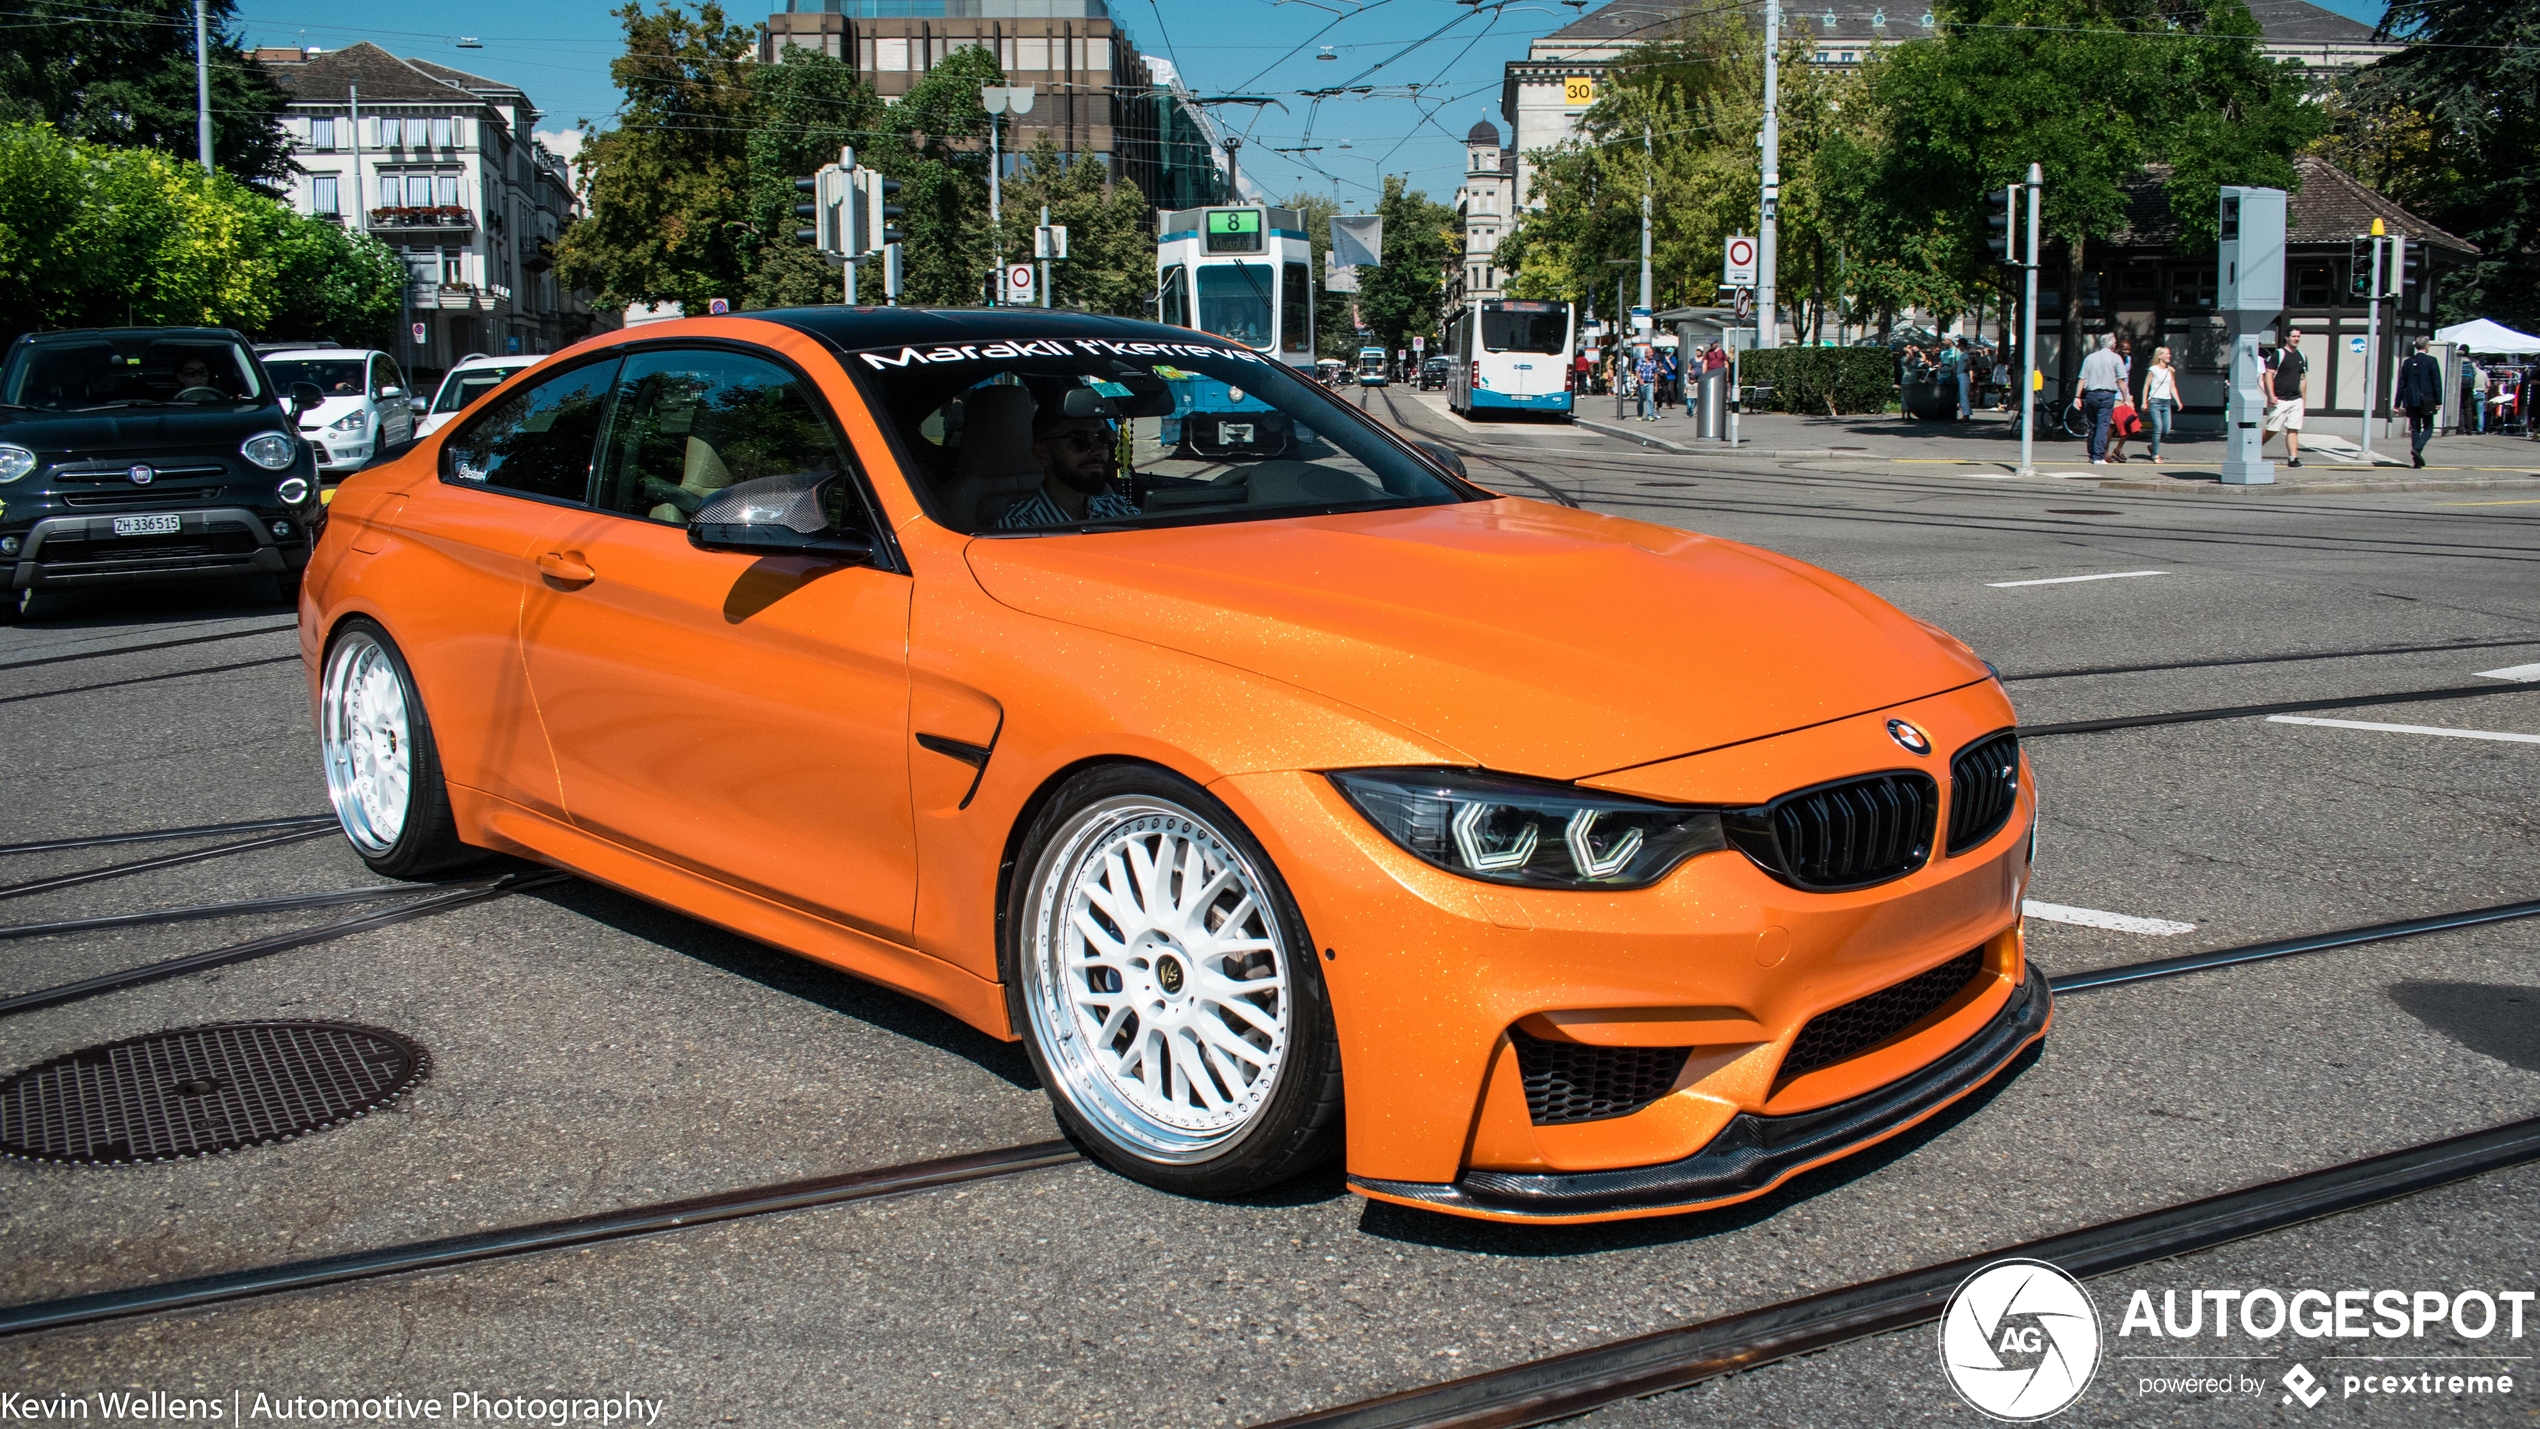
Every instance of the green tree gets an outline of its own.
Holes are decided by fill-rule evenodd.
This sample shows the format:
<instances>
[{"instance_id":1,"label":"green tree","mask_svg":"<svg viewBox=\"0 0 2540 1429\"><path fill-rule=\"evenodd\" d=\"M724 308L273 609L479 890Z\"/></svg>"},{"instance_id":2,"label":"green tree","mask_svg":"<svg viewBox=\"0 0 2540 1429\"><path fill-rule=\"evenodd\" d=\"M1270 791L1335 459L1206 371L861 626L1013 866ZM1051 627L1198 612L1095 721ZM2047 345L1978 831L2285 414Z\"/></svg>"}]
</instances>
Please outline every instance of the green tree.
<instances>
[{"instance_id":1,"label":"green tree","mask_svg":"<svg viewBox=\"0 0 2540 1429\"><path fill-rule=\"evenodd\" d=\"M2478 260L2449 278L2439 304L2447 322L2487 316L2525 329L2540 321L2540 166L2533 163L2533 135L2540 130L2540 7L2525 0L2394 0L2385 13L2381 33L2408 40L2406 48L2349 77L2341 91L2331 152L2359 178L2374 174L2391 197L2482 248ZM2342 162L2359 151L2369 156L2356 163Z\"/></svg>"},{"instance_id":2,"label":"green tree","mask_svg":"<svg viewBox=\"0 0 2540 1429\"><path fill-rule=\"evenodd\" d=\"M1937 0L1938 38L1891 48L1866 69L1867 105L1835 166L1843 171L1839 219L1858 283L1895 301L1973 284L1983 261L1982 194L2023 178L2031 161L2045 171L2041 231L2060 257L2064 385L2080 362L2080 302L2089 244L2123 226L2131 189L2153 164L2168 166L2168 202L2189 250L2213 244L2219 184L2297 185L2290 157L2322 128L2298 65L2268 62L2258 48L2259 29L2241 0Z\"/></svg>"},{"instance_id":3,"label":"green tree","mask_svg":"<svg viewBox=\"0 0 2540 1429\"><path fill-rule=\"evenodd\" d=\"M1004 74L987 48L974 46L954 50L890 109L888 119L898 136L898 151L877 167L904 182L901 196L906 234L906 301L924 305L969 306L983 303L995 261L995 237L987 221L989 117L981 102L980 87L1004 83Z\"/></svg>"},{"instance_id":4,"label":"green tree","mask_svg":"<svg viewBox=\"0 0 2540 1429\"><path fill-rule=\"evenodd\" d=\"M1402 175L1385 177L1377 211L1383 220L1382 264L1360 270L1359 312L1378 344L1390 350L1407 349L1410 336L1434 337L1438 332L1444 297L1444 276L1449 266L1461 258L1459 219L1454 210L1408 188Z\"/></svg>"},{"instance_id":5,"label":"green tree","mask_svg":"<svg viewBox=\"0 0 2540 1429\"><path fill-rule=\"evenodd\" d=\"M1311 251L1310 270L1315 287L1316 356L1352 360L1359 345L1348 294L1324 289L1330 246L1330 219L1344 211L1334 198L1300 190L1285 200L1285 206L1299 212L1309 239Z\"/></svg>"},{"instance_id":6,"label":"green tree","mask_svg":"<svg viewBox=\"0 0 2540 1429\"><path fill-rule=\"evenodd\" d=\"M711 298L742 299L747 288L752 241L750 164L747 143L754 88L749 81L756 38L750 26L728 24L718 4L705 0L693 16L667 0L652 13L633 0L614 13L625 29L627 51L611 64L612 77L625 96L616 126L588 134L579 159L589 211L557 243L557 275L563 286L590 290L598 306L673 302L702 313Z\"/></svg>"},{"instance_id":7,"label":"green tree","mask_svg":"<svg viewBox=\"0 0 2540 1429\"><path fill-rule=\"evenodd\" d=\"M751 70L752 95L745 146L749 176L749 229L744 258L749 274L743 293L745 306L759 308L835 303L843 301L843 271L793 235L805 225L793 211L807 196L795 189L795 182L838 160L841 148L853 148L866 164L899 145L900 136L883 132L881 98L842 61L805 47L786 47L776 63ZM879 301L879 274L860 277L859 300Z\"/></svg>"},{"instance_id":8,"label":"green tree","mask_svg":"<svg viewBox=\"0 0 2540 1429\"><path fill-rule=\"evenodd\" d=\"M184 0L25 0L0 29L0 122L48 122L70 137L117 147L149 147L189 160L197 155L197 94L191 5ZM236 34L236 0L209 0L208 9L214 165L243 181L271 190L292 173L289 144L278 123L289 99L274 78L242 53Z\"/></svg>"},{"instance_id":9,"label":"green tree","mask_svg":"<svg viewBox=\"0 0 2540 1429\"><path fill-rule=\"evenodd\" d=\"M49 327L135 323L222 325L269 337L335 336L351 342L388 339L399 312L406 277L401 261L382 244L292 211L223 173L210 174L157 150L108 148L68 139L47 124L0 124L0 334Z\"/></svg>"},{"instance_id":10,"label":"green tree","mask_svg":"<svg viewBox=\"0 0 2540 1429\"><path fill-rule=\"evenodd\" d=\"M1068 228L1069 258L1051 263L1051 306L1124 316L1142 315L1156 286L1153 239L1145 227L1150 206L1133 182L1112 179L1099 163L1068 163L1045 132L1026 156L1020 170L1001 190L1005 253L1017 259L1031 255L1040 209L1046 204L1051 222Z\"/></svg>"}]
</instances>

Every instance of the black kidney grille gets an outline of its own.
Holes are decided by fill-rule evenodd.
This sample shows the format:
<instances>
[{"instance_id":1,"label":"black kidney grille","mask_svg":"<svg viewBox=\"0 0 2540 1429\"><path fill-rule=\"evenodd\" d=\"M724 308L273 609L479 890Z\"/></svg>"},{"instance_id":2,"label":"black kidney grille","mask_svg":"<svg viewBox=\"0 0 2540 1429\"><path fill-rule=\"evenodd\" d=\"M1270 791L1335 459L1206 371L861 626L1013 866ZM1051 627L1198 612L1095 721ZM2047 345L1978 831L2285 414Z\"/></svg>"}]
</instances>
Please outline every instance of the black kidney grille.
<instances>
[{"instance_id":1,"label":"black kidney grille","mask_svg":"<svg viewBox=\"0 0 2540 1429\"><path fill-rule=\"evenodd\" d=\"M1616 1118L1636 1112L1668 1093L1687 1060L1691 1047L1604 1047L1538 1039L1512 1027L1509 1033L1517 1055L1531 1119L1538 1126Z\"/></svg>"},{"instance_id":2,"label":"black kidney grille","mask_svg":"<svg viewBox=\"0 0 2540 1429\"><path fill-rule=\"evenodd\" d=\"M2015 732L2004 731L1971 744L1952 759L1948 852L1953 855L1982 844L2002 828L2016 802L2019 760L2019 748Z\"/></svg>"},{"instance_id":3,"label":"black kidney grille","mask_svg":"<svg viewBox=\"0 0 2540 1429\"><path fill-rule=\"evenodd\" d=\"M1778 879L1804 889L1831 891L1865 887L1908 875L1927 862L1937 819L1938 789L1931 777L1912 771L1893 771L1836 782L1788 793L1762 808L1725 812L1722 820L1729 839Z\"/></svg>"},{"instance_id":4,"label":"black kidney grille","mask_svg":"<svg viewBox=\"0 0 2540 1429\"><path fill-rule=\"evenodd\" d=\"M1816 1016L1800 1031L1782 1065L1781 1076L1792 1077L1846 1060L1896 1035L1944 1005L1979 974L1983 958L1980 947L1912 978Z\"/></svg>"}]
</instances>

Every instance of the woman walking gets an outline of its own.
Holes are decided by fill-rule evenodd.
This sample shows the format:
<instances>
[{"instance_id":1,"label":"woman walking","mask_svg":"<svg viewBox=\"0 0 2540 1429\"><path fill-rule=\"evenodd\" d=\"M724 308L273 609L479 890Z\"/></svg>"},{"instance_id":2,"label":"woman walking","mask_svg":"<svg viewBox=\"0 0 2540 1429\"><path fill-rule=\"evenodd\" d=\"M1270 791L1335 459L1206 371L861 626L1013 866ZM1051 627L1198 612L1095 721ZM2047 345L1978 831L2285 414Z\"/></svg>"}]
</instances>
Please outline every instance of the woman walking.
<instances>
[{"instance_id":1,"label":"woman walking","mask_svg":"<svg viewBox=\"0 0 2540 1429\"><path fill-rule=\"evenodd\" d=\"M2180 401L2170 347L2162 346L2156 349L2144 384L2144 407L2149 419L2149 458L2155 464L2164 464L2161 444L2170 431Z\"/></svg>"}]
</instances>

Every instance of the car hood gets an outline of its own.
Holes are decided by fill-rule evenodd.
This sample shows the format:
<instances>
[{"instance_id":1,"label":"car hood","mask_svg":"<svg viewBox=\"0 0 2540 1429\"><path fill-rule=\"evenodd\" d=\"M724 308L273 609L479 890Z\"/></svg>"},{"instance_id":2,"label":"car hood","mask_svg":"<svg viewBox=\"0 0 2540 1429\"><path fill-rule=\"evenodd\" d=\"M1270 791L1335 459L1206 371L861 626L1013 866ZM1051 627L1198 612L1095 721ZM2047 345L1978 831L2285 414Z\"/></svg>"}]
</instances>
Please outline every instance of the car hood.
<instances>
[{"instance_id":1,"label":"car hood","mask_svg":"<svg viewBox=\"0 0 2540 1429\"><path fill-rule=\"evenodd\" d=\"M76 456L112 456L126 452L198 451L220 455L232 454L246 438L265 432L289 432L292 425L280 407L259 402L185 407L130 407L78 413L0 411L0 441L22 446L53 460Z\"/></svg>"},{"instance_id":2,"label":"car hood","mask_svg":"<svg viewBox=\"0 0 2540 1429\"><path fill-rule=\"evenodd\" d=\"M304 428L320 427L365 408L366 398L361 395L328 396L319 406L306 410L299 419Z\"/></svg>"},{"instance_id":3,"label":"car hood","mask_svg":"<svg viewBox=\"0 0 2540 1429\"><path fill-rule=\"evenodd\" d=\"M1024 612L1128 636L1270 677L1380 715L1500 771L1572 779L1697 752L1898 704L1988 678L1983 662L1853 583L1769 552L1680 530L1505 498L1463 505L1029 539L973 539L968 564L991 597Z\"/></svg>"}]
</instances>

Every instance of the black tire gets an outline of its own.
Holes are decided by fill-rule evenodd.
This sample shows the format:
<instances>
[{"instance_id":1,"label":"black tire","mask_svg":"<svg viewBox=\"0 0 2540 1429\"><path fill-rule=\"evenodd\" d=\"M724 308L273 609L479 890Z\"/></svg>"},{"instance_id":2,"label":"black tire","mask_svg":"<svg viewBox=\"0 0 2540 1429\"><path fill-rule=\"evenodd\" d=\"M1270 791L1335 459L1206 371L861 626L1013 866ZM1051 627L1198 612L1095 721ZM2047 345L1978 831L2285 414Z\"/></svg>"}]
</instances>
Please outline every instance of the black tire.
<instances>
[{"instance_id":1,"label":"black tire","mask_svg":"<svg viewBox=\"0 0 2540 1429\"><path fill-rule=\"evenodd\" d=\"M375 873L403 880L423 879L490 858L491 854L461 841L427 713L410 671L393 639L374 621L356 617L338 628L328 642L318 712L321 757L331 802L354 851ZM352 791L357 771L349 766L351 736L343 726L345 683L391 676L402 704L404 736L388 743L391 758L401 743L406 764L404 807L398 811L393 835L385 826L379 807L367 803ZM373 650L378 663L351 667Z\"/></svg>"},{"instance_id":2,"label":"black tire","mask_svg":"<svg viewBox=\"0 0 2540 1429\"><path fill-rule=\"evenodd\" d=\"M1312 940L1285 883L1257 841L1221 803L1193 782L1152 766L1110 764L1074 775L1048 800L1022 840L1007 901L1000 954L1010 1014L1066 1132L1085 1152L1126 1176L1175 1194L1229 1198L1259 1191L1330 1161L1340 1150L1343 1112L1342 1075L1336 1029ZM1145 1016L1099 1048L1083 1036L1054 1058L1051 1025L1072 1010L1049 1005L1052 983L1041 938L1051 891L1082 867L1103 844L1086 839L1157 837L1136 832L1158 818L1130 816L1138 809L1159 811L1162 826L1178 825L1192 842L1228 855L1219 874L1240 880L1208 907L1249 884L1267 911L1277 970L1285 970L1286 1047L1254 1109L1220 1140L1168 1153L1138 1143L1127 1126L1145 1114L1121 1105L1118 1080L1106 1082L1087 1059L1122 1044L1151 1048ZM1167 994L1193 989L1181 1015L1201 1000L1197 973L1162 975L1177 955L1199 968L1204 960L1173 944L1134 973ZM1208 1065L1204 1051L1193 1055L1219 1093L1237 1084ZM1075 985L1084 996L1134 999L1139 992L1125 981L1112 993ZM1239 1033L1250 1030L1220 1012L1218 1022ZM1166 1056L1168 1078L1184 1070L1176 1057ZM1237 1086L1239 1097L1249 1097L1259 1082ZM1206 1107L1179 1108L1204 1117Z\"/></svg>"}]
</instances>

